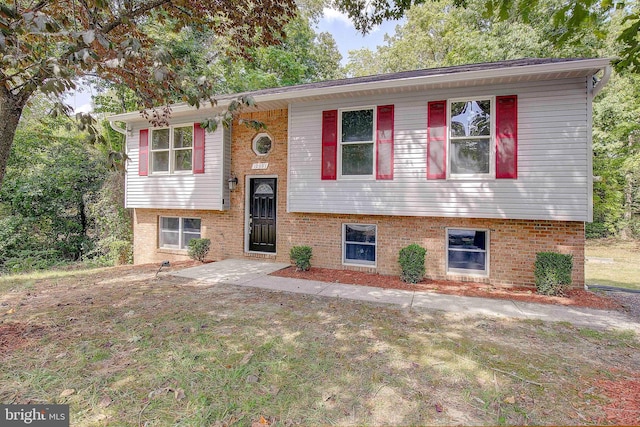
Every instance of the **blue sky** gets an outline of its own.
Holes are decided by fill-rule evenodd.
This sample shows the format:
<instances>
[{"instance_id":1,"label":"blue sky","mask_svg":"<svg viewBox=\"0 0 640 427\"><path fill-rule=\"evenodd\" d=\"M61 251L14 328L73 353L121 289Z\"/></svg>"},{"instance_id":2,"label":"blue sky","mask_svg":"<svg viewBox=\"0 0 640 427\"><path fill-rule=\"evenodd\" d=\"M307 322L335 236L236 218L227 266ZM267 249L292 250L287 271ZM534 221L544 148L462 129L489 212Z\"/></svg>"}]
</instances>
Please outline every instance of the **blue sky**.
<instances>
[{"instance_id":1,"label":"blue sky","mask_svg":"<svg viewBox=\"0 0 640 427\"><path fill-rule=\"evenodd\" d=\"M365 36L356 30L351 21L344 14L332 9L325 9L323 19L318 23L317 32L328 32L332 34L343 57L342 64L346 64L349 50L354 50L366 47L374 51L377 46L384 44L384 38L385 34L392 35L395 33L395 27L402 21L387 21L382 24Z\"/></svg>"},{"instance_id":2,"label":"blue sky","mask_svg":"<svg viewBox=\"0 0 640 427\"><path fill-rule=\"evenodd\" d=\"M339 50L342 55L342 65L346 64L349 50L354 50L366 47L374 51L377 46L384 44L384 38L385 34L393 35L395 32L395 27L402 21L388 21L375 28L370 33L365 36L358 32L348 18L343 14L335 10L329 9L324 9L324 16L320 21L316 29L317 32L327 32L331 33L336 41ZM79 87L79 90L65 97L65 101L77 112L88 112L92 110L91 101L91 96L94 89L89 86Z\"/></svg>"}]
</instances>

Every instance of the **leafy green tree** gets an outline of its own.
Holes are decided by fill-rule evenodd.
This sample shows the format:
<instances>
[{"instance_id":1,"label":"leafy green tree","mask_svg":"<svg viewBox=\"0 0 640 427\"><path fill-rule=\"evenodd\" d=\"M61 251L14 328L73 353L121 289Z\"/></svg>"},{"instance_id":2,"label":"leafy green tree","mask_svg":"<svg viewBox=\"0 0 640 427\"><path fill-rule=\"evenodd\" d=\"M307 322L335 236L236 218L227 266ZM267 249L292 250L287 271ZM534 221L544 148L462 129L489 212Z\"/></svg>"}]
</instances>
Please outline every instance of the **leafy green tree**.
<instances>
[{"instance_id":1,"label":"leafy green tree","mask_svg":"<svg viewBox=\"0 0 640 427\"><path fill-rule=\"evenodd\" d=\"M26 105L36 92L58 96L75 88L76 78L92 75L135 88L146 107L165 104L175 99L176 94L183 95L190 104L198 105L203 101L214 101L216 84L205 77L192 81L183 75L184 58L172 55L162 43L155 43L152 30L154 23L166 23L166 29L177 31L185 27L208 28L217 36L232 35L227 54L241 55L253 47L279 43L284 35L283 27L295 14L296 8L293 0L264 0L257 3L252 0L217 1L209 0L112 0L108 1L42 0L35 2L28 0L15 0L0 3L0 183L3 182L7 162L18 124ZM165 123L169 109L151 112L148 118L155 123ZM60 104L58 110L65 112Z\"/></svg>"},{"instance_id":2,"label":"leafy green tree","mask_svg":"<svg viewBox=\"0 0 640 427\"><path fill-rule=\"evenodd\" d=\"M63 260L77 260L90 251L93 245L94 222L88 212L89 195L100 188L105 172L104 162L98 152L86 143L86 136L73 129L67 130L68 122L62 118L48 118L41 120L29 117L18 127L5 178L5 184L0 191L0 222L4 226L0 240L0 267L26 268L46 265Z\"/></svg>"},{"instance_id":3,"label":"leafy green tree","mask_svg":"<svg viewBox=\"0 0 640 427\"><path fill-rule=\"evenodd\" d=\"M246 61L236 62L236 74L230 89L234 92L272 87L285 86L333 79L342 77L340 62L342 58L338 50L334 38L327 32L316 34L306 17L302 16L289 23L285 29L286 38L282 45L275 46L259 47L253 50L250 56ZM245 74L245 78L241 78L239 74Z\"/></svg>"},{"instance_id":4,"label":"leafy green tree","mask_svg":"<svg viewBox=\"0 0 640 427\"><path fill-rule=\"evenodd\" d=\"M175 56L185 57L183 72L192 82L203 76L213 85L217 94L237 93L271 87L286 86L343 77L341 57L334 39L329 33L316 33L311 25L315 18L312 11L307 12L305 8L284 27L285 38L281 44L248 48L243 56L231 57L225 54L232 42L226 36L217 36L207 29L184 28L178 32L164 31L163 25L157 24L153 29L156 38ZM100 83L100 88L105 89L106 94L95 97L96 112L115 113L139 109L144 106L137 98L137 94L127 86ZM184 93L173 98L173 102L188 101L188 95Z\"/></svg>"},{"instance_id":5,"label":"leafy green tree","mask_svg":"<svg viewBox=\"0 0 640 427\"><path fill-rule=\"evenodd\" d=\"M640 39L638 35L640 28L640 16L636 0L570 0L554 3L550 10L548 0L482 0L483 16L488 22L497 20L509 23L520 22L527 24L536 24L541 12L553 26L554 31L549 34L549 39L555 46L572 45L579 48L584 45L584 35L593 35L603 40L608 35L602 26L616 13L622 13L626 15L621 31L616 34L618 49L615 53L620 59L617 63L617 70L629 69L635 72L640 72ZM402 18L414 5L434 3L428 0L375 0L368 2L357 0L342 0L334 2L336 7L347 14L353 21L356 28L366 34L385 20ZM455 0L455 5L466 7L474 2L466 0Z\"/></svg>"},{"instance_id":6,"label":"leafy green tree","mask_svg":"<svg viewBox=\"0 0 640 427\"><path fill-rule=\"evenodd\" d=\"M640 75L628 74L614 75L608 85L594 104L594 175L601 177L594 184L594 215L596 223L601 224L610 233L620 232L622 237L629 238L639 235L640 227L636 218L640 208Z\"/></svg>"},{"instance_id":7,"label":"leafy green tree","mask_svg":"<svg viewBox=\"0 0 640 427\"><path fill-rule=\"evenodd\" d=\"M465 7L455 5L457 0L434 0L411 8L406 13L406 24L397 26L395 35L386 39L376 52L366 50L352 51L346 68L349 74L357 76L375 73L400 71L425 68L531 57L595 56L603 43L593 32L584 31L581 45L557 45L552 42L552 35L556 30L549 17L554 9L560 5L560 0L547 0L544 7L540 6L528 18L527 22L515 18L508 22L485 17L485 0L468 0Z\"/></svg>"}]
</instances>

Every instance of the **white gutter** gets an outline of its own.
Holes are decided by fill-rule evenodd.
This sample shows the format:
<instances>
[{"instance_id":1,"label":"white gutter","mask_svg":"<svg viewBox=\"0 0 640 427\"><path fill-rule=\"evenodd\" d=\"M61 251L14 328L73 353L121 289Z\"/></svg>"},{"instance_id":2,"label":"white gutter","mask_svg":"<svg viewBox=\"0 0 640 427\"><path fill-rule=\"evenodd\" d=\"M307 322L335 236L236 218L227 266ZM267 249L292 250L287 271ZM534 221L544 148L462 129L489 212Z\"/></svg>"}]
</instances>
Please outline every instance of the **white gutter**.
<instances>
[{"instance_id":1,"label":"white gutter","mask_svg":"<svg viewBox=\"0 0 640 427\"><path fill-rule=\"evenodd\" d=\"M115 120L109 120L110 127L115 131L121 134L126 136L126 130L115 125Z\"/></svg>"},{"instance_id":2,"label":"white gutter","mask_svg":"<svg viewBox=\"0 0 640 427\"><path fill-rule=\"evenodd\" d=\"M604 72L602 77L595 85L592 90L592 95L594 99L606 85L610 78L612 73L612 69L611 65L608 65L604 68Z\"/></svg>"},{"instance_id":3,"label":"white gutter","mask_svg":"<svg viewBox=\"0 0 640 427\"><path fill-rule=\"evenodd\" d=\"M564 73L576 71L586 71L592 69L605 69L610 66L610 59L587 59L562 62L488 69L436 74L395 79L360 82L340 85L294 89L284 87L279 93L276 88L272 93L252 95L256 103L274 101L286 101L299 98L344 94L366 90L367 91L425 85L434 85L446 83L453 83L479 79L518 77L522 76L549 73ZM139 112L130 112L109 117L110 120L129 121L142 119ZM215 108L223 111L238 94L220 97ZM186 103L172 105L172 113L177 114L196 110L195 108ZM201 109L208 109L212 108L210 103L201 104Z\"/></svg>"}]
</instances>

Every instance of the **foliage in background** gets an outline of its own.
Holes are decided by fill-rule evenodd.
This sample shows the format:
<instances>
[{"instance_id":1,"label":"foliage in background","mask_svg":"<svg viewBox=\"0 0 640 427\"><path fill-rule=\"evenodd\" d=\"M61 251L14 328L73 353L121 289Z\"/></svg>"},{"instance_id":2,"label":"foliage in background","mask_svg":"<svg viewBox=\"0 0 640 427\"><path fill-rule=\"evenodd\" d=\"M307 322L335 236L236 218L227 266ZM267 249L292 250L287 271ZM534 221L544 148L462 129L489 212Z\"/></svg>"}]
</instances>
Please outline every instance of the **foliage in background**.
<instances>
[{"instance_id":1,"label":"foliage in background","mask_svg":"<svg viewBox=\"0 0 640 427\"><path fill-rule=\"evenodd\" d=\"M43 93L60 99L65 92L75 89L77 79L89 75L135 89L144 105L152 109L146 116L154 125L167 123L171 108L153 109L174 101L176 95L181 96L191 105L197 106L206 101L214 102L217 94L215 81L205 74L194 79L183 71L192 71L189 55L180 56L178 50L170 50L153 36L155 25L161 25L165 34L175 34L187 27L204 29L229 41L224 47L224 54L231 58L245 55L249 49L282 42L284 25L296 15L297 8L293 0L238 0L222 2L209 0L120 0L104 1L44 0L36 2L17 0L0 3L0 185L2 184L10 151L23 110L36 93ZM98 136L91 117L83 115L80 126L94 136ZM56 102L56 111L67 115L71 110L61 102Z\"/></svg>"},{"instance_id":2,"label":"foliage in background","mask_svg":"<svg viewBox=\"0 0 640 427\"><path fill-rule=\"evenodd\" d=\"M401 277L402 281L415 284L421 281L424 277L426 269L425 268L425 263L426 249L416 244L412 244L401 249L399 253L399 257L398 261L401 268Z\"/></svg>"},{"instance_id":3,"label":"foliage in background","mask_svg":"<svg viewBox=\"0 0 640 427\"><path fill-rule=\"evenodd\" d=\"M294 85L343 77L343 70L340 62L342 58L332 35L325 32L317 34L312 25L317 18L318 10L302 5L300 15L284 26L285 39L279 44L268 46L258 46L247 48L242 57L231 57L225 53L234 43L232 35L220 36L208 29L187 27L175 32L167 31L162 24L151 25L151 31L157 44L163 46L171 55L186 58L181 72L191 80L206 79L216 94L229 94L274 87ZM107 90L95 98L97 112L118 113L140 109L144 104L135 91L125 85L118 85L100 82L98 88ZM171 101L176 102L188 101L189 94L177 92Z\"/></svg>"},{"instance_id":4,"label":"foliage in background","mask_svg":"<svg viewBox=\"0 0 640 427\"><path fill-rule=\"evenodd\" d=\"M571 286L572 281L573 255L567 255L554 252L538 252L534 265L534 273L537 292L544 295L563 296L566 290Z\"/></svg>"},{"instance_id":5,"label":"foliage in background","mask_svg":"<svg viewBox=\"0 0 640 427\"><path fill-rule=\"evenodd\" d=\"M594 175L599 176L599 181L594 182L594 220L603 225L609 234L620 234L625 238L640 237L640 218L640 207L640 76L632 74L614 75L606 89L594 104L594 131L593 135L594 151Z\"/></svg>"},{"instance_id":6,"label":"foliage in background","mask_svg":"<svg viewBox=\"0 0 640 427\"><path fill-rule=\"evenodd\" d=\"M87 254L86 259L93 259L101 264L119 265L133 262L133 244L132 219L130 210L124 208L124 174L117 170L105 171L101 187L94 193L90 195L90 202L88 206L88 212L94 223L94 229L92 233L95 242L93 251Z\"/></svg>"},{"instance_id":7,"label":"foliage in background","mask_svg":"<svg viewBox=\"0 0 640 427\"><path fill-rule=\"evenodd\" d=\"M44 97L37 97L25 112L13 145L3 186L0 190L0 271L20 271L43 268L66 262L90 259L97 259L107 263L131 258L130 251L120 245L115 255L114 241L123 241L131 247L131 224L129 214L124 208L124 185L122 172L109 172L104 151L89 143L88 135L77 130L66 117L51 118L45 113L53 106L52 102Z\"/></svg>"},{"instance_id":8,"label":"foliage in background","mask_svg":"<svg viewBox=\"0 0 640 427\"><path fill-rule=\"evenodd\" d=\"M545 28L550 28L546 39L549 43L562 49L568 48L581 49L595 38L601 40L611 36L610 27L605 25L617 14L624 14L622 26L613 33L616 44L611 56L617 57L616 66L618 71L630 70L635 73L640 72L640 39L638 35L640 27L640 16L638 3L634 0L570 0L566 1L548 0L478 0L453 0L454 7L480 11L482 19L482 25L488 29L503 24L511 25L522 23L535 29L541 25ZM397 19L410 15L412 11L421 8L429 9L439 1L419 0L398 0L366 2L359 0L334 0L334 5L352 19L356 28L364 33L371 31L386 19ZM463 40L468 37L463 26L462 31L447 37L446 42L451 42L456 36ZM429 33L429 28L425 27L424 32ZM525 51L520 56L527 56Z\"/></svg>"},{"instance_id":9,"label":"foliage in background","mask_svg":"<svg viewBox=\"0 0 640 427\"><path fill-rule=\"evenodd\" d=\"M88 215L89 194L99 190L106 169L97 151L83 142L83 135L66 129L63 119L47 119L40 121L35 120L25 123L16 134L16 140L10 158L4 185L0 193L0 202L2 206L2 221L12 225L8 228L14 231L10 239L2 239L1 247L0 268L8 266L14 270L34 264L45 265L57 262L78 260L93 249L94 243L92 231L95 227L94 219ZM20 259L38 259L43 263L32 261L21 264Z\"/></svg>"},{"instance_id":10,"label":"foliage in background","mask_svg":"<svg viewBox=\"0 0 640 427\"><path fill-rule=\"evenodd\" d=\"M295 246L290 249L290 260L295 264L298 271L306 271L310 269L311 265L310 259L312 258L312 248L308 246Z\"/></svg>"},{"instance_id":11,"label":"foliage in background","mask_svg":"<svg viewBox=\"0 0 640 427\"><path fill-rule=\"evenodd\" d=\"M395 35L386 38L384 43L375 52L368 49L350 51L346 70L349 75L358 76L418 69L533 57L572 57L593 56L604 42L595 35L604 24L596 23L588 30L581 31L581 44L559 46L551 42L557 29L549 19L551 12L560 6L561 0L549 0L540 3L539 7L530 13L526 21L520 17L515 17L507 22L485 17L486 0L468 0L465 7L457 6L455 0L434 0L413 7L406 12L406 23L397 26Z\"/></svg>"},{"instance_id":12,"label":"foliage in background","mask_svg":"<svg viewBox=\"0 0 640 427\"><path fill-rule=\"evenodd\" d=\"M190 258L197 261L204 262L208 253L209 253L211 243L210 239L204 238L194 238L189 241L188 246L188 254Z\"/></svg>"}]
</instances>

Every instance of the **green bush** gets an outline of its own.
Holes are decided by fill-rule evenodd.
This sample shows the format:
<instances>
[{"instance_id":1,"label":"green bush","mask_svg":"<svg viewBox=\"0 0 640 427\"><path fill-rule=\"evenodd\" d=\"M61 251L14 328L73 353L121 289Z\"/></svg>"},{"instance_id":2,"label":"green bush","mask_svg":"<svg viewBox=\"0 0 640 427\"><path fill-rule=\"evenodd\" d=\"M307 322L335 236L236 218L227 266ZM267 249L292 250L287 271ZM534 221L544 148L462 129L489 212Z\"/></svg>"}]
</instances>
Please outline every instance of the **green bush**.
<instances>
[{"instance_id":1,"label":"green bush","mask_svg":"<svg viewBox=\"0 0 640 427\"><path fill-rule=\"evenodd\" d=\"M312 248L308 246L293 246L290 251L290 257L291 261L297 266L297 270L306 271L310 269L311 265L310 259L312 258Z\"/></svg>"},{"instance_id":2,"label":"green bush","mask_svg":"<svg viewBox=\"0 0 640 427\"><path fill-rule=\"evenodd\" d=\"M204 238L198 239L191 239L188 244L188 254L192 260L196 260L202 262L204 261L210 249L210 239Z\"/></svg>"},{"instance_id":3,"label":"green bush","mask_svg":"<svg viewBox=\"0 0 640 427\"><path fill-rule=\"evenodd\" d=\"M42 250L22 250L17 253L15 257L12 257L4 261L4 270L9 273L23 273L38 270L42 270L50 268L61 263L58 252L51 249L44 249Z\"/></svg>"},{"instance_id":4,"label":"green bush","mask_svg":"<svg viewBox=\"0 0 640 427\"><path fill-rule=\"evenodd\" d=\"M402 270L401 277L402 281L409 283L418 283L424 278L425 272L425 263L426 249L416 244L412 244L400 250L400 251L398 260Z\"/></svg>"},{"instance_id":5,"label":"green bush","mask_svg":"<svg viewBox=\"0 0 640 427\"><path fill-rule=\"evenodd\" d=\"M572 283L572 277L573 259L572 255L566 255L554 252L539 252L536 257L534 273L537 292L544 295L563 295L565 291Z\"/></svg>"},{"instance_id":6,"label":"green bush","mask_svg":"<svg viewBox=\"0 0 640 427\"><path fill-rule=\"evenodd\" d=\"M585 223L585 238L590 239L605 238L610 236L611 232L605 224L601 222L594 222L590 223Z\"/></svg>"},{"instance_id":7,"label":"green bush","mask_svg":"<svg viewBox=\"0 0 640 427\"><path fill-rule=\"evenodd\" d=\"M115 265L122 265L129 264L133 262L133 247L131 241L123 240L115 240L109 243L109 256L114 266Z\"/></svg>"}]
</instances>

